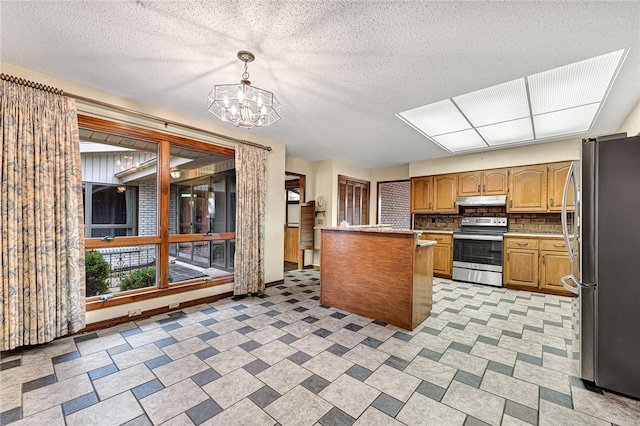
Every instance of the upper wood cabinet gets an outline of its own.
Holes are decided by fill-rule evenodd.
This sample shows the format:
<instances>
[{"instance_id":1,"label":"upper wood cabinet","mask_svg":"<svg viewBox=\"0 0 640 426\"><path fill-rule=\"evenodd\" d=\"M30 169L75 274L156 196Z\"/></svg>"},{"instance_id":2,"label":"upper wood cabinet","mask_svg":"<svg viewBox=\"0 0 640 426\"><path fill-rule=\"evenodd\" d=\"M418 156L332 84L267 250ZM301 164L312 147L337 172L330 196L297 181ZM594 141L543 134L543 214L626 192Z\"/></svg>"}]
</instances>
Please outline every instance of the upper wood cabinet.
<instances>
[{"instance_id":1,"label":"upper wood cabinet","mask_svg":"<svg viewBox=\"0 0 640 426\"><path fill-rule=\"evenodd\" d=\"M483 172L482 195L506 195L508 192L508 169L495 169L493 170L486 170Z\"/></svg>"},{"instance_id":2,"label":"upper wood cabinet","mask_svg":"<svg viewBox=\"0 0 640 426\"><path fill-rule=\"evenodd\" d=\"M562 204L564 193L564 188L568 172L571 162L565 162L561 163L553 163L548 165L548 211L553 212L560 212L562 209ZM569 188L567 209L570 210L574 210L573 192L573 188Z\"/></svg>"},{"instance_id":3,"label":"upper wood cabinet","mask_svg":"<svg viewBox=\"0 0 640 426\"><path fill-rule=\"evenodd\" d=\"M481 195L483 171L473 171L475 172L458 173L458 196L462 197L473 196L477 196Z\"/></svg>"},{"instance_id":4,"label":"upper wood cabinet","mask_svg":"<svg viewBox=\"0 0 640 426\"><path fill-rule=\"evenodd\" d=\"M438 175L433 177L433 207L433 213L458 213L458 207L455 202L457 198L457 190L458 174L449 174L445 175Z\"/></svg>"},{"instance_id":5,"label":"upper wood cabinet","mask_svg":"<svg viewBox=\"0 0 640 426\"><path fill-rule=\"evenodd\" d=\"M508 169L497 169L493 170L489 170L460 173L458 175L458 197L488 195L506 195L508 191Z\"/></svg>"},{"instance_id":6,"label":"upper wood cabinet","mask_svg":"<svg viewBox=\"0 0 640 426\"><path fill-rule=\"evenodd\" d=\"M411 213L433 213L433 176L427 176L425 177L417 177L411 179Z\"/></svg>"},{"instance_id":7,"label":"upper wood cabinet","mask_svg":"<svg viewBox=\"0 0 640 426\"><path fill-rule=\"evenodd\" d=\"M528 166L512 168L509 177L509 199L507 207L508 212L547 212L547 165L536 165L534 166Z\"/></svg>"}]
</instances>

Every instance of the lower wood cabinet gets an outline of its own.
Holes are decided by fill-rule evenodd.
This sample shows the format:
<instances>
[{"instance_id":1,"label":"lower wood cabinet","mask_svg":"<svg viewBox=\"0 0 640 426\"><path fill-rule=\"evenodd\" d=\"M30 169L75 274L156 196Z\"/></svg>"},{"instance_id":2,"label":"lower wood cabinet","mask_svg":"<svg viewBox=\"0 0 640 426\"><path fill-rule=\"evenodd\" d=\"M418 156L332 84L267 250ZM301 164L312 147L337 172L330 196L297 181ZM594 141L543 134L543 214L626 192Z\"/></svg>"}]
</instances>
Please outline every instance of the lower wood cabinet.
<instances>
[{"instance_id":1,"label":"lower wood cabinet","mask_svg":"<svg viewBox=\"0 0 640 426\"><path fill-rule=\"evenodd\" d=\"M558 238L522 237L505 237L505 252L503 280L504 286L564 295L573 295L562 287L561 277L569 274L571 266L564 242Z\"/></svg>"},{"instance_id":2,"label":"lower wood cabinet","mask_svg":"<svg viewBox=\"0 0 640 426\"><path fill-rule=\"evenodd\" d=\"M451 278L452 274L452 243L453 239L451 234L429 233L421 234L421 240L429 240L436 241L437 245L434 248L433 270L434 276L445 278Z\"/></svg>"}]
</instances>

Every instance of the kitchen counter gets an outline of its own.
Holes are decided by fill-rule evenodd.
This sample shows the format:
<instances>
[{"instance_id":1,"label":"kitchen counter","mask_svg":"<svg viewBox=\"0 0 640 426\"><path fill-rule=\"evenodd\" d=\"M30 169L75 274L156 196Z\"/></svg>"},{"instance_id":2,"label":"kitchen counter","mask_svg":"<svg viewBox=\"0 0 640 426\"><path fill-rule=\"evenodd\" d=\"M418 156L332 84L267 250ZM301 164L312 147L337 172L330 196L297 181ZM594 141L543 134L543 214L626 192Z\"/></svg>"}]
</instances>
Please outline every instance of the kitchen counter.
<instances>
[{"instance_id":1,"label":"kitchen counter","mask_svg":"<svg viewBox=\"0 0 640 426\"><path fill-rule=\"evenodd\" d=\"M345 227L321 228L320 297L320 303L403 328L412 330L429 316L432 306L433 264L433 252L437 242L418 239L422 231L398 230L387 228Z\"/></svg>"},{"instance_id":2,"label":"kitchen counter","mask_svg":"<svg viewBox=\"0 0 640 426\"><path fill-rule=\"evenodd\" d=\"M424 233L443 234L448 234L450 235L454 233L454 232L458 232L460 230L448 230L430 229L416 229L413 231L419 231Z\"/></svg>"},{"instance_id":3,"label":"kitchen counter","mask_svg":"<svg viewBox=\"0 0 640 426\"><path fill-rule=\"evenodd\" d=\"M340 231L357 232L361 232L368 233L366 232L379 233L402 234L411 235L420 235L426 231L413 230L405 229L394 229L387 226L382 226L356 225L358 226L336 227L316 227L316 229L320 229L322 231Z\"/></svg>"}]
</instances>

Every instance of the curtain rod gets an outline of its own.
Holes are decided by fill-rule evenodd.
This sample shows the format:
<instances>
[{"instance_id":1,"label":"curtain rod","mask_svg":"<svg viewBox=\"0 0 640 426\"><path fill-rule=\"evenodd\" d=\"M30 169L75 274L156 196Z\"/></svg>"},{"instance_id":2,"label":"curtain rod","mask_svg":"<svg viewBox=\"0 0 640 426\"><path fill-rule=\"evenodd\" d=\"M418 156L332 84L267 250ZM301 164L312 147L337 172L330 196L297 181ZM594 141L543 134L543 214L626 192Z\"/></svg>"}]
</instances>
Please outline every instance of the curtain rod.
<instances>
[{"instance_id":1,"label":"curtain rod","mask_svg":"<svg viewBox=\"0 0 640 426\"><path fill-rule=\"evenodd\" d=\"M248 145L269 151L273 151L271 147L245 140L236 138L222 134L202 129L153 115L127 108L96 100L82 96L70 93L63 93L67 96L93 104L145 118L161 122L167 125L171 125L202 133L233 142Z\"/></svg>"},{"instance_id":2,"label":"curtain rod","mask_svg":"<svg viewBox=\"0 0 640 426\"><path fill-rule=\"evenodd\" d=\"M9 81L9 82L29 87L41 90L55 94L60 95L64 94L62 90L56 88L20 78L6 74L2 73L0 76L0 80Z\"/></svg>"},{"instance_id":3,"label":"curtain rod","mask_svg":"<svg viewBox=\"0 0 640 426\"><path fill-rule=\"evenodd\" d=\"M114 110L119 111L160 122L166 125L171 125L185 129L191 130L209 135L236 143L244 144L263 149L270 152L272 148L264 145L249 141L228 136L181 123L138 111L130 109L70 93L66 93L62 90L49 86L2 73L0 79L25 86L50 92L55 94L68 96L78 100L105 107Z\"/></svg>"}]
</instances>

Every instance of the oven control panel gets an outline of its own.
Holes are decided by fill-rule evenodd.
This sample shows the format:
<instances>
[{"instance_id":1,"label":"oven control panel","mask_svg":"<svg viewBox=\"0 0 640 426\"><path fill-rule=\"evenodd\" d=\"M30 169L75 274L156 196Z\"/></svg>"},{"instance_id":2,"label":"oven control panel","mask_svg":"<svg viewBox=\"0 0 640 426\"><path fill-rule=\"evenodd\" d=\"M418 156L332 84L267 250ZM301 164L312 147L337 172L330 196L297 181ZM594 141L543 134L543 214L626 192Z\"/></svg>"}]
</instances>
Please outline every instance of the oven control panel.
<instances>
[{"instance_id":1,"label":"oven control panel","mask_svg":"<svg viewBox=\"0 0 640 426\"><path fill-rule=\"evenodd\" d=\"M507 227L507 217L466 217L461 219L461 226L498 226Z\"/></svg>"}]
</instances>

